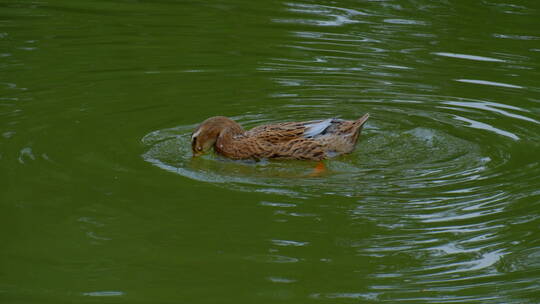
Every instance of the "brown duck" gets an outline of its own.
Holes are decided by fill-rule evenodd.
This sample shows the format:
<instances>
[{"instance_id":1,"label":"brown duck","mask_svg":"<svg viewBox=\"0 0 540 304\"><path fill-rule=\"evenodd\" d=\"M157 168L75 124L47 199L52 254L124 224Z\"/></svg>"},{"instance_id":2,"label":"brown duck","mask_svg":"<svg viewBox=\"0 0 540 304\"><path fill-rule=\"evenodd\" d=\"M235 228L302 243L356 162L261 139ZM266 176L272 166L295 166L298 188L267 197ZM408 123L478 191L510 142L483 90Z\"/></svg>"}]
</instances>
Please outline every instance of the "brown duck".
<instances>
[{"instance_id":1,"label":"brown duck","mask_svg":"<svg viewBox=\"0 0 540 304\"><path fill-rule=\"evenodd\" d=\"M357 120L351 121L332 118L328 119L303 122L286 122L259 126L247 131L230 118L219 116L209 118L200 124L194 131L191 137L193 155L197 156L213 148L219 154L230 159L262 159L267 158L309 160L320 160L346 153L351 153L354 149L362 129L370 114L366 114Z\"/></svg>"}]
</instances>

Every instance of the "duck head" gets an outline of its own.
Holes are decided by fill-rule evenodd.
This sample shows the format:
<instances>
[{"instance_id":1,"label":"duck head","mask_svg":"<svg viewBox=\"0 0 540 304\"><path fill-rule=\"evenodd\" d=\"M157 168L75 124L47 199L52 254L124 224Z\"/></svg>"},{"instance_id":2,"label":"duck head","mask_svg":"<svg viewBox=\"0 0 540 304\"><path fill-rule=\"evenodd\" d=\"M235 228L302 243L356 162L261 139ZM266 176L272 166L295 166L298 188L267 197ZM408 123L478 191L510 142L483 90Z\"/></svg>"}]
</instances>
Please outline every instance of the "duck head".
<instances>
[{"instance_id":1,"label":"duck head","mask_svg":"<svg viewBox=\"0 0 540 304\"><path fill-rule=\"evenodd\" d=\"M191 137L191 140L193 156L198 156L210 150L215 144L219 137L231 132L237 134L242 133L243 129L234 121L226 117L220 116L215 116L207 119L198 126L194 131Z\"/></svg>"}]
</instances>

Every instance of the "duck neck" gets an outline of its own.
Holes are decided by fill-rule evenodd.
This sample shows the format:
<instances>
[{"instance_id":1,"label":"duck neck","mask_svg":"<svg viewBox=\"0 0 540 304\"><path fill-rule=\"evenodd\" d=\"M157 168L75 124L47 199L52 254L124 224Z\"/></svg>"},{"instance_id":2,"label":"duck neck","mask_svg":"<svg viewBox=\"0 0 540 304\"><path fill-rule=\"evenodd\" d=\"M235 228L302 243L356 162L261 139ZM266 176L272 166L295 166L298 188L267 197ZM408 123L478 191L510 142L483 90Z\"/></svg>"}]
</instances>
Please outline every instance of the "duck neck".
<instances>
[{"instance_id":1,"label":"duck neck","mask_svg":"<svg viewBox=\"0 0 540 304\"><path fill-rule=\"evenodd\" d=\"M235 122L231 120L227 125L220 133L215 143L215 150L220 154L230 157L234 155L235 151L234 144L237 140L236 136L244 134L244 131L240 125Z\"/></svg>"}]
</instances>

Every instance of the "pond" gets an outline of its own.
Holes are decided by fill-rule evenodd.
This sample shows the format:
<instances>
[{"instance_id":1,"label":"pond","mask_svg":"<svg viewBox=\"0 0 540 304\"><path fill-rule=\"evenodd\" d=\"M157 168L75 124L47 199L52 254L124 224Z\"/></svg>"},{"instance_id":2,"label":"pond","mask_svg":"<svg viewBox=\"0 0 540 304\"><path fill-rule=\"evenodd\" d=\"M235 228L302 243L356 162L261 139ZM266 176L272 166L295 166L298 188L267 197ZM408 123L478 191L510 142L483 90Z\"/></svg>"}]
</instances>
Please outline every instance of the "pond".
<instances>
[{"instance_id":1,"label":"pond","mask_svg":"<svg viewBox=\"0 0 540 304\"><path fill-rule=\"evenodd\" d=\"M389 303L540 303L540 13L540 2L515 0L479 1L382 0L222 1L64 1L45 2L10 0L0 3L0 231L0 303ZM231 161L213 154L191 158L190 134L207 117L222 115L231 117L247 129L267 123L331 118L353 119L371 113L354 153L325 161L326 171L317 177L311 174L316 161Z\"/></svg>"}]
</instances>

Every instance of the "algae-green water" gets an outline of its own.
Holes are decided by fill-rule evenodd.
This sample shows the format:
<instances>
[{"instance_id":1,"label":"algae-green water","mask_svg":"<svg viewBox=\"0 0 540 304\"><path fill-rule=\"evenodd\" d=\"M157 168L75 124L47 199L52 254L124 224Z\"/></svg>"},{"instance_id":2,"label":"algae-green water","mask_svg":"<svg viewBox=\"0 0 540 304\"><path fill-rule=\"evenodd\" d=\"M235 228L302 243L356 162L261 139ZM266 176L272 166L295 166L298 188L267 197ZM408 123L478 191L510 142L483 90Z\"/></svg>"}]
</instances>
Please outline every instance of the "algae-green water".
<instances>
[{"instance_id":1,"label":"algae-green water","mask_svg":"<svg viewBox=\"0 0 540 304\"><path fill-rule=\"evenodd\" d=\"M540 303L540 3L521 0L466 1L395 0L297 1L129 1L42 1L2 0L0 4L0 303L524 303ZM310 174L317 163L297 161L230 161L212 154L192 159L189 138L194 127L209 116L226 115L248 128L261 124L330 118L355 119L366 113L371 114L355 153L326 161L326 171L318 177Z\"/></svg>"}]
</instances>

